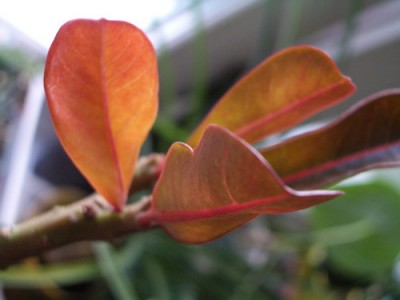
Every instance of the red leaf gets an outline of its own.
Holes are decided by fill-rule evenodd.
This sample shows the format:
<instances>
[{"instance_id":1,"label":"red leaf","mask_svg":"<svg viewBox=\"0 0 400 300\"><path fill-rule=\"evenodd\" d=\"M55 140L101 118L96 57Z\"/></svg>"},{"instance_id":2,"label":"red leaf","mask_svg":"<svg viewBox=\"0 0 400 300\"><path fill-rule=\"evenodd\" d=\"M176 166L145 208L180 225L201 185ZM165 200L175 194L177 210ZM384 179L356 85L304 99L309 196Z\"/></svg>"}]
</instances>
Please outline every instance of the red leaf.
<instances>
[{"instance_id":1,"label":"red leaf","mask_svg":"<svg viewBox=\"0 0 400 300\"><path fill-rule=\"evenodd\" d=\"M209 126L198 146L193 151L188 145L181 143L176 143L172 146L167 155L164 169L154 191L152 207L141 217L143 222L156 223L164 227L171 236L180 241L188 243L202 243L216 238L245 223L262 213L274 214L298 210L309 207L328 200L341 193L334 191L308 191L299 192L286 187L263 158L249 145L225 129L217 126Z\"/></svg>"},{"instance_id":2,"label":"red leaf","mask_svg":"<svg viewBox=\"0 0 400 300\"><path fill-rule=\"evenodd\" d=\"M61 27L49 51L45 69L45 89L54 126L60 140L67 153L97 191L105 197L116 209L120 209L125 202L140 148L154 121L157 110L158 77L155 52L149 41L142 31L128 23L117 21L108 21L103 19L98 21L88 20L75 20L67 23Z\"/></svg>"},{"instance_id":3,"label":"red leaf","mask_svg":"<svg viewBox=\"0 0 400 300\"><path fill-rule=\"evenodd\" d=\"M318 130L296 137L275 146L259 150L287 184L296 188L306 189L324 186L363 171L374 168L400 166L400 89L394 89L378 93L361 102L335 122Z\"/></svg>"},{"instance_id":4,"label":"red leaf","mask_svg":"<svg viewBox=\"0 0 400 300\"><path fill-rule=\"evenodd\" d=\"M350 79L342 75L333 61L323 51L307 46L296 46L282 51L270 57L254 69L229 90L225 95L214 107L188 140L188 144L193 146L197 144L205 128L210 124L218 124L230 130L248 142L253 143L267 136L287 129L299 123L314 114L339 102L354 92L355 88Z\"/></svg>"}]
</instances>

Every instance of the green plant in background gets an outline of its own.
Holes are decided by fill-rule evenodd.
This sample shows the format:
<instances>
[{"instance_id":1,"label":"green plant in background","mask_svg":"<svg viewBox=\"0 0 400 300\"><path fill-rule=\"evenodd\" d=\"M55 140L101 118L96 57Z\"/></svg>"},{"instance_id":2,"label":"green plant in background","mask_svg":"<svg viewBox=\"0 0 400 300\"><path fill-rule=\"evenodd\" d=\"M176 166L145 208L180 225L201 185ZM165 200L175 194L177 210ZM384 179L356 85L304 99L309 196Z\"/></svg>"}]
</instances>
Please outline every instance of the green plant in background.
<instances>
[{"instance_id":1,"label":"green plant in background","mask_svg":"<svg viewBox=\"0 0 400 300\"><path fill-rule=\"evenodd\" d=\"M341 193L329 190L312 190L370 168L399 165L399 90L392 90L372 96L334 123L321 129L257 151L249 144L291 127L319 111L339 102L355 90L349 79L341 75L332 61L320 50L305 46L290 48L272 56L236 84L216 105L185 143L174 143L165 158L161 155L150 156L136 163L140 148L154 120L157 107L157 77L154 51L144 35L136 28L124 22L77 20L66 24L59 32L50 51L46 68L45 85L54 124L64 147L83 173L103 197L96 195L62 209L58 209L1 232L0 247L1 265L7 266L24 257L77 241L96 240L112 240L122 235L161 226L175 239L188 243L202 243L216 238L262 214L274 214L294 211L325 202ZM154 281L158 299L180 299L195 294L203 298L226 296L226 289L212 284L204 278L224 277L228 286L235 281L238 287L232 292L231 299L255 298L264 300L267 295L288 297L296 285L281 278L271 278L270 283L257 282L259 275L279 267L279 258L274 266L262 264L258 269L245 263L232 267L240 253L220 256L218 246L205 255L192 248L182 250L177 243L165 242L166 247L151 246L152 234L147 239L131 238L119 251L103 243L94 245L95 257L83 262L59 266L53 265L27 271L27 267L16 266L0 275L3 281L10 284L41 285L74 283L103 276L115 297L129 299L155 296L147 290L134 291L124 274L134 267L139 288L143 272ZM155 180L156 185L150 197L145 196L141 201L126 205L127 195L152 186ZM200 278L182 282L188 269L196 269ZM366 221L359 230L367 237L375 228ZM298 267L285 270L287 276L302 273ZM220 261L221 270L214 270L210 258ZM176 280L167 270L175 269ZM199 290L202 286L213 291L211 296L209 291ZM169 286L181 286L173 292ZM21 279L21 272L27 275Z\"/></svg>"},{"instance_id":2,"label":"green plant in background","mask_svg":"<svg viewBox=\"0 0 400 300\"><path fill-rule=\"evenodd\" d=\"M318 207L312 211L311 218L313 226L321 230L317 237L318 241L329 248L331 262L340 272L344 272L352 277L356 277L379 282L389 280L400 249L398 234L400 223L398 216L400 202L399 191L387 182L375 180L342 187L346 195L336 201Z\"/></svg>"}]
</instances>

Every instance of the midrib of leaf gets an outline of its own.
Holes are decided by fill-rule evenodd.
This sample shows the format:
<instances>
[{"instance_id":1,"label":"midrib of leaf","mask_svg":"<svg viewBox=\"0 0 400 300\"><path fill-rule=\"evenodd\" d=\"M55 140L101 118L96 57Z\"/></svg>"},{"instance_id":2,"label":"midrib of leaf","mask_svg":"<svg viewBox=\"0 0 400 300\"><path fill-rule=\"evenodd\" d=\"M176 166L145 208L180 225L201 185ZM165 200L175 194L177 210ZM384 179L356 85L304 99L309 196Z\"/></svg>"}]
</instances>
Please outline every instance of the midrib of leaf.
<instances>
[{"instance_id":1,"label":"midrib of leaf","mask_svg":"<svg viewBox=\"0 0 400 300\"><path fill-rule=\"evenodd\" d=\"M118 157L115 141L112 130L111 125L111 121L109 111L109 100L107 88L106 65L106 58L105 54L106 46L106 25L103 19L101 23L100 48L100 68L101 72L100 76L101 84L101 92L103 103L104 115L104 119L106 130L106 136L111 149L111 157L114 163L117 175L118 184L119 192L119 201L124 201L126 197L126 190L124 186L124 181L123 181L120 163Z\"/></svg>"},{"instance_id":2,"label":"midrib of leaf","mask_svg":"<svg viewBox=\"0 0 400 300\"><path fill-rule=\"evenodd\" d=\"M298 182L309 176L333 169L345 170L340 172L340 174L351 175L367 168L371 168L374 166L387 166L387 167L400 165L400 142L396 142L394 143L389 143L385 145L366 150L356 152L320 165L302 170L282 177L283 181L288 184ZM389 152L397 158L396 162L394 159L388 160L372 160L365 164L356 164L370 155L376 155L384 158L385 156L380 155L385 152ZM352 168L346 170L343 166L347 164L353 164ZM331 182L323 182L322 184L310 186L311 187L320 186ZM353 167L355 163L357 167Z\"/></svg>"},{"instance_id":3,"label":"midrib of leaf","mask_svg":"<svg viewBox=\"0 0 400 300\"><path fill-rule=\"evenodd\" d=\"M330 85L318 91L300 99L288 105L283 108L265 116L258 119L233 131L238 135L246 139L246 135L255 131L264 125L269 123L273 124L278 119L292 111L294 111L298 108L314 100L319 96L330 92L333 90L343 87L350 83L345 79L340 80L340 81ZM336 101L331 101L319 107L318 110L315 110L306 114L298 121L296 123L300 122L308 117L313 114L328 107L333 105L349 94L347 92L339 97ZM264 138L267 134L268 135L275 133L277 131L272 131L267 133L260 138ZM255 142L260 139L255 140L250 142ZM279 130L283 130L287 128L282 128Z\"/></svg>"},{"instance_id":4,"label":"midrib of leaf","mask_svg":"<svg viewBox=\"0 0 400 300\"><path fill-rule=\"evenodd\" d=\"M256 212L248 211L248 210L256 208L262 205L268 204L268 203L281 201L286 198L293 196L288 193L283 193L266 198L253 200L251 201L240 203L237 202L222 206L214 208L209 208L194 210L180 210L162 211L152 210L144 213L140 218L145 219L150 219L157 222L163 223L192 221L202 219L212 218L229 215L230 214L240 214L247 215L252 214L257 215L260 213Z\"/></svg>"}]
</instances>

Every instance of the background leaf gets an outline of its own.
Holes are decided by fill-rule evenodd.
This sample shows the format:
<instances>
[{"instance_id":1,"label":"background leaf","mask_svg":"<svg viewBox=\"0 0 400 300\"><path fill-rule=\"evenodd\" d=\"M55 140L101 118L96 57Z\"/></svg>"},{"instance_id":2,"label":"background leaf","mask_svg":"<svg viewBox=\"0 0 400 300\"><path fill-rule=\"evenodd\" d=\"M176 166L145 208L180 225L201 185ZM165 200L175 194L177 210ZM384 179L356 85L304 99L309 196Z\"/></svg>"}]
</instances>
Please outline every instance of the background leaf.
<instances>
[{"instance_id":1,"label":"background leaf","mask_svg":"<svg viewBox=\"0 0 400 300\"><path fill-rule=\"evenodd\" d=\"M351 225L358 221L368 222L373 229L369 235L353 242L335 244L335 239L330 237L331 245L328 249L328 260L333 269L349 277L359 276L359 278L380 279L390 276L390 271L399 252L400 246L399 232L400 228L400 193L390 185L386 183L375 181L344 187L340 187L346 194L341 198L319 206L313 209L310 217L314 228L321 230L326 230L340 226L346 235L351 235Z\"/></svg>"},{"instance_id":2,"label":"background leaf","mask_svg":"<svg viewBox=\"0 0 400 300\"><path fill-rule=\"evenodd\" d=\"M328 200L341 193L334 191L311 191L297 192L287 188L275 174L266 161L250 146L225 129L217 126L210 126L206 131L199 145L193 150L187 145L182 143L175 143L168 152L164 169L153 193L153 203L149 212L142 216L142 222L155 222L164 227L170 235L181 242L194 243L202 243L216 238L251 220L258 215L264 213L270 214L288 212L306 208Z\"/></svg>"},{"instance_id":3,"label":"background leaf","mask_svg":"<svg viewBox=\"0 0 400 300\"><path fill-rule=\"evenodd\" d=\"M259 150L261 153L289 186L300 189L306 189L320 187L369 169L383 167L400 166L400 89L391 89L374 95L354 107L334 123L320 129L291 139L271 147Z\"/></svg>"},{"instance_id":4,"label":"background leaf","mask_svg":"<svg viewBox=\"0 0 400 300\"><path fill-rule=\"evenodd\" d=\"M192 146L196 145L200 139L203 132L208 124L217 124L232 131L248 142L253 143L268 135L285 130L299 123L312 115L337 103L354 92L355 88L349 79L341 74L333 61L323 51L307 46L296 46L282 51L272 56L255 68L228 91L210 112L188 140L188 144Z\"/></svg>"},{"instance_id":5,"label":"background leaf","mask_svg":"<svg viewBox=\"0 0 400 300\"><path fill-rule=\"evenodd\" d=\"M86 20L75 20L67 23L61 27L49 51L45 69L45 88L51 115L56 131L63 146L73 161L97 191L101 194L116 208L121 208L126 199L136 161L140 148L154 121L158 105L157 101L158 81L156 58L152 45L142 31L129 23L117 21L108 21L103 19L98 21Z\"/></svg>"}]
</instances>

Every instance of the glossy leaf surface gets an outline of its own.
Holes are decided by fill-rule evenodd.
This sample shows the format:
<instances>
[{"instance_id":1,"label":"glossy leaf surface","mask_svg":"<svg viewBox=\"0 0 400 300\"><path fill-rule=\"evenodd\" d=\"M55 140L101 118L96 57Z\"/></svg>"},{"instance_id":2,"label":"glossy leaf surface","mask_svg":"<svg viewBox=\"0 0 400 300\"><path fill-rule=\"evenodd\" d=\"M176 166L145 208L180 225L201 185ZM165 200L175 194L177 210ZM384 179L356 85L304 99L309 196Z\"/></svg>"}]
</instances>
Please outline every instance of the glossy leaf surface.
<instances>
[{"instance_id":1,"label":"glossy leaf surface","mask_svg":"<svg viewBox=\"0 0 400 300\"><path fill-rule=\"evenodd\" d=\"M164 227L171 236L180 241L188 243L202 243L216 238L247 222L260 214L273 214L294 211L309 207L328 200L341 193L334 191L308 191L298 192L286 187L262 157L249 145L227 130L217 126L210 126L206 131L199 145L193 151L188 145L181 143L175 143L168 152L164 170L155 188L152 207L143 218L148 222L157 223Z\"/></svg>"},{"instance_id":2,"label":"glossy leaf surface","mask_svg":"<svg viewBox=\"0 0 400 300\"><path fill-rule=\"evenodd\" d=\"M135 164L140 148L152 125L157 111L158 78L155 52L147 37L139 29L128 23L117 21L108 21L103 19L98 21L88 20L75 20L67 23L61 27L49 51L45 69L45 88L51 115L55 129L63 146L73 161L96 190L101 194L117 209L121 208L127 196L127 191L130 185Z\"/></svg>"},{"instance_id":3,"label":"glossy leaf surface","mask_svg":"<svg viewBox=\"0 0 400 300\"><path fill-rule=\"evenodd\" d=\"M275 170L289 186L300 189L320 187L369 169L383 167L400 166L400 89L384 91L374 95L358 104L334 123L315 131L291 139L275 146L260 150L261 154L269 161Z\"/></svg>"},{"instance_id":4,"label":"glossy leaf surface","mask_svg":"<svg viewBox=\"0 0 400 300\"><path fill-rule=\"evenodd\" d=\"M354 92L355 88L349 79L341 74L333 61L323 51L307 46L296 46L282 51L272 56L255 68L228 91L210 112L188 140L188 144L192 146L196 145L200 139L203 132L208 124L217 124L230 130L248 142L253 143L271 134L285 130L297 124L312 115L337 103Z\"/></svg>"}]
</instances>

